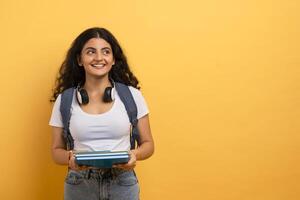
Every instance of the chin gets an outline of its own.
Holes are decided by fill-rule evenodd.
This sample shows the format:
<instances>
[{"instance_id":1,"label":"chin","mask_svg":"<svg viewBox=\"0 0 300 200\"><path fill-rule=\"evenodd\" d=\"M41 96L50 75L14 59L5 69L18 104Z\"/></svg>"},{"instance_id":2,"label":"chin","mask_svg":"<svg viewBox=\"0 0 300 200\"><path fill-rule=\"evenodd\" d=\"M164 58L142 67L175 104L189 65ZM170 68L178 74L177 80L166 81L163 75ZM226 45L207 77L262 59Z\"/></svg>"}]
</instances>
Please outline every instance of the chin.
<instances>
[{"instance_id":1,"label":"chin","mask_svg":"<svg viewBox=\"0 0 300 200\"><path fill-rule=\"evenodd\" d=\"M99 78L103 78L108 77L108 73L100 73L102 74L99 73L97 74L90 74L94 77Z\"/></svg>"}]
</instances>

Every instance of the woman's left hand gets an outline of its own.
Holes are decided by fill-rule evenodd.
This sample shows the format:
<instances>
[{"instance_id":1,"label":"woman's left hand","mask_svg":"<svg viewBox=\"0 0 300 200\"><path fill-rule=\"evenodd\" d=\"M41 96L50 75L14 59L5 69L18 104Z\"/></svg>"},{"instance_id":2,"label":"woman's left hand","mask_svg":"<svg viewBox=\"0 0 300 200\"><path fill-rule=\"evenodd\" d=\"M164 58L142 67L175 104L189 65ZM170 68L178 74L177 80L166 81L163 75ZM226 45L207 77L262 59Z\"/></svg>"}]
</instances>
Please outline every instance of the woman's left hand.
<instances>
[{"instance_id":1,"label":"woman's left hand","mask_svg":"<svg viewBox=\"0 0 300 200\"><path fill-rule=\"evenodd\" d=\"M126 170L131 170L135 168L137 159L136 160L136 155L134 151L134 150L130 151L129 152L130 158L128 162L128 163L123 164L119 164L113 165L113 168L118 168Z\"/></svg>"}]
</instances>

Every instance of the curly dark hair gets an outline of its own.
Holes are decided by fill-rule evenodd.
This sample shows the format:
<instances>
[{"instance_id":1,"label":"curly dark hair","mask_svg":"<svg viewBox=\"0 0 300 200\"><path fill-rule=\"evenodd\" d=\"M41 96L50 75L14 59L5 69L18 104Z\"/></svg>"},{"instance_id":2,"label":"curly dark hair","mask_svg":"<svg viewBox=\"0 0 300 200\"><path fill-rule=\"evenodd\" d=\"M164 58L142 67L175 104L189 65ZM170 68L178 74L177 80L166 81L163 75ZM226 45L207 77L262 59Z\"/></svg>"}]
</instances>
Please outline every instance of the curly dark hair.
<instances>
[{"instance_id":1,"label":"curly dark hair","mask_svg":"<svg viewBox=\"0 0 300 200\"><path fill-rule=\"evenodd\" d=\"M140 89L138 85L139 82L136 77L131 71L129 66L125 55L122 50L122 49L117 40L108 30L104 28L94 27L95 28L90 28L81 33L73 42L70 48L67 53L66 57L61 66L57 77L55 82L55 86L53 90L52 98L50 100L51 102L55 101L59 94L65 90L71 87L75 87L79 84L85 82L85 73L84 68L79 66L77 60L78 57L81 53L82 49L86 42L92 38L99 38L103 39L111 45L112 50L115 61L114 67L110 70L109 75L114 81L122 83Z\"/></svg>"}]
</instances>

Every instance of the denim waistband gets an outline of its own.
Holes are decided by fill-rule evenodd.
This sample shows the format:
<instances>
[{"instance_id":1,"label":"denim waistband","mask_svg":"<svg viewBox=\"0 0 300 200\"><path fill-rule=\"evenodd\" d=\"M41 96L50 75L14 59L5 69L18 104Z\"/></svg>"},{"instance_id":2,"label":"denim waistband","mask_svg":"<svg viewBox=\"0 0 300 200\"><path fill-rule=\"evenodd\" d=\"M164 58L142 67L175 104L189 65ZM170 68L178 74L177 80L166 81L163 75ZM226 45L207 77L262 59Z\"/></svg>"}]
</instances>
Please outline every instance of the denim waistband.
<instances>
[{"instance_id":1,"label":"denim waistband","mask_svg":"<svg viewBox=\"0 0 300 200\"><path fill-rule=\"evenodd\" d=\"M92 177L95 178L109 178L114 179L119 175L127 171L119 168L91 168L93 169L89 169L77 171L76 172L80 174L85 178L88 179Z\"/></svg>"}]
</instances>

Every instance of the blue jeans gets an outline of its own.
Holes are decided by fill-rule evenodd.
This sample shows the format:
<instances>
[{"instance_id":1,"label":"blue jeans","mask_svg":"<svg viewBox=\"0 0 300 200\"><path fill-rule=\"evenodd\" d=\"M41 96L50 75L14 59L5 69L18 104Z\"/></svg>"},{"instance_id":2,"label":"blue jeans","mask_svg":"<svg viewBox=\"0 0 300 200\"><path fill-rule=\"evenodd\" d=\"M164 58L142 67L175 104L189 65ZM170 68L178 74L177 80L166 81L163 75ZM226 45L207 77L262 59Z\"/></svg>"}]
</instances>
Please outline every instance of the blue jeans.
<instances>
[{"instance_id":1,"label":"blue jeans","mask_svg":"<svg viewBox=\"0 0 300 200\"><path fill-rule=\"evenodd\" d=\"M69 170L65 180L64 195L65 200L139 200L139 186L137 178L133 170L129 171L113 168L115 169L92 169L79 171Z\"/></svg>"}]
</instances>

